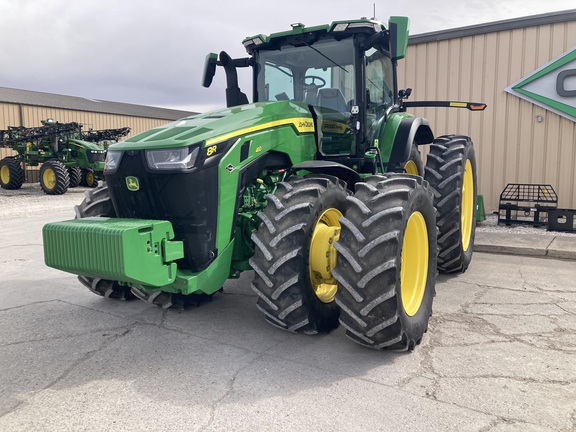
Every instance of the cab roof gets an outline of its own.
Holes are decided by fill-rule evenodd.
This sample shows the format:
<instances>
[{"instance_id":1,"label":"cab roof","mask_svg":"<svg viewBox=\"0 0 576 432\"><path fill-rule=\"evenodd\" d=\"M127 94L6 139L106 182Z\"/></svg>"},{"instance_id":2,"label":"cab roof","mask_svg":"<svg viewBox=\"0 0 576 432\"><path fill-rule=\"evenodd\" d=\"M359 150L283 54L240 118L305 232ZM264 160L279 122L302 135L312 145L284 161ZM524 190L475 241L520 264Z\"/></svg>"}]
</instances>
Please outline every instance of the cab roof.
<instances>
[{"instance_id":1,"label":"cab roof","mask_svg":"<svg viewBox=\"0 0 576 432\"><path fill-rule=\"evenodd\" d=\"M275 33L268 35L259 34L245 38L242 42L248 52L262 48L266 48L271 45L277 45L283 41L281 40L302 35L307 35L333 32L342 34L363 32L374 33L386 30L384 24L378 20L365 18L361 18L356 20L351 20L335 21L330 24L307 27L301 23L296 23L291 25L291 30Z\"/></svg>"}]
</instances>

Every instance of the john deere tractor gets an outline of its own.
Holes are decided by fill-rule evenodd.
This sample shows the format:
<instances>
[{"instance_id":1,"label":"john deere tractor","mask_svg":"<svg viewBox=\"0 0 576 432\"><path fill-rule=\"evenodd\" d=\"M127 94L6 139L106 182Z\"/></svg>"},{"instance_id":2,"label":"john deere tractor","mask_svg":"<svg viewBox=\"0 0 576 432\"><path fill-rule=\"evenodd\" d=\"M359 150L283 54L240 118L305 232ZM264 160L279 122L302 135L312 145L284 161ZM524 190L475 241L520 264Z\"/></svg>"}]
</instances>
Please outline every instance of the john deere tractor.
<instances>
[{"instance_id":1,"label":"john deere tractor","mask_svg":"<svg viewBox=\"0 0 576 432\"><path fill-rule=\"evenodd\" d=\"M218 67L225 69L227 108L186 118L135 136L108 148L103 184L88 192L83 203L76 207L76 219L44 226L45 262L50 266L79 275L80 281L95 294L120 300L135 296L163 307L200 302L220 290L226 280L252 268L254 272L252 287L257 295L257 306L269 323L287 331L309 334L329 332L341 323L352 340L375 349L411 350L421 341L431 315L437 269L443 272L464 272L472 257L475 227L476 167L472 141L467 136L453 135L435 138L428 121L405 112L409 106L450 106L480 110L486 105L466 102L406 102L411 90L398 90L396 63L406 55L408 36L408 18L391 17L387 28L377 20L361 19L314 27L295 24L287 32L249 37L243 41L249 57L234 59L224 52L207 55L203 85L209 87ZM237 68L252 68L253 102L238 88ZM427 166L423 167L418 147L430 144Z\"/></svg>"}]
</instances>

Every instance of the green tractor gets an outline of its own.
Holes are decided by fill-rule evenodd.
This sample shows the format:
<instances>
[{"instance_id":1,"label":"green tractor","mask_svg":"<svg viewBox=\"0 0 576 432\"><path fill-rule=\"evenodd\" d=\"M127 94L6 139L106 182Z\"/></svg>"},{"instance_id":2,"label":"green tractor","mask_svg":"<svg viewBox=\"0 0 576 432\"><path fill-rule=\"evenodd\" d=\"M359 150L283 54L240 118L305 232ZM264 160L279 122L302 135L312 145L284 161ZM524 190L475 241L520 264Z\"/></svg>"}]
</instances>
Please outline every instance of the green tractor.
<instances>
[{"instance_id":1,"label":"green tractor","mask_svg":"<svg viewBox=\"0 0 576 432\"><path fill-rule=\"evenodd\" d=\"M47 224L43 230L46 265L79 275L80 281L95 294L121 300L136 296L164 308L201 302L220 290L225 281L247 270L255 270L252 286L257 295L257 306L269 323L287 331L309 334L330 332L341 323L352 340L375 349L411 350L421 341L431 314L437 272L464 272L471 261L475 231L476 165L471 139L457 134L435 138L427 120L406 113L408 106L452 106L480 111L486 105L463 102L406 102L411 89L397 90L396 62L405 56L408 38L408 18L391 17L387 29L378 20L362 19L312 27L296 24L288 31L267 36L257 35L242 41L250 56L235 60L225 53L207 55L203 85L208 88L218 66L225 70L227 108L182 119L140 134L109 147L104 174L105 182L87 193L86 199L77 207L75 220ZM239 90L237 71L241 66L253 69L253 103ZM427 164L424 170L418 146L431 145Z\"/></svg>"},{"instance_id":2,"label":"green tractor","mask_svg":"<svg viewBox=\"0 0 576 432\"><path fill-rule=\"evenodd\" d=\"M42 126L29 128L23 127L10 127L5 131L0 131L0 147L10 148L16 152L17 156L8 156L0 161L0 186L5 189L10 190L20 189L24 181L24 173L23 164L30 166L40 166L39 178L41 187L46 194L53 195L63 194L71 187L82 185L90 187L95 187L102 174L105 164L105 156L106 150L98 141L101 137L117 139L127 135L130 129L128 128L83 132L81 124L75 122L69 123L61 123L49 119L42 122Z\"/></svg>"}]
</instances>

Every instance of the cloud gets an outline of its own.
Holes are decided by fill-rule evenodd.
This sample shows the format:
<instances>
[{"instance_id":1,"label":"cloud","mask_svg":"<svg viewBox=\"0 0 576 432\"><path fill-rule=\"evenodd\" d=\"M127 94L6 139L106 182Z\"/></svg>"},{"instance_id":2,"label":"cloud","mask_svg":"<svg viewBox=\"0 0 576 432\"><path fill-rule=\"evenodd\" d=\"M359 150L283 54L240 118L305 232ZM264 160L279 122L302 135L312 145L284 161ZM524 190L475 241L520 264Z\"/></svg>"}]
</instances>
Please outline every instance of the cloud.
<instances>
[{"instance_id":1,"label":"cloud","mask_svg":"<svg viewBox=\"0 0 576 432\"><path fill-rule=\"evenodd\" d=\"M197 110L224 104L224 74L218 74L211 89L199 86L205 54L225 50L233 57L246 56L241 41L248 36L288 30L291 23L302 22L308 25L316 25L338 20L373 15L373 0L350 2L330 0L275 2L261 0L192 2L188 0L86 0L71 2L67 0L0 0L0 86L19 88L122 102L171 107L193 107ZM571 8L572 1L557 0L553 5L532 0L487 0L480 2L409 0L392 4L377 4L376 14L386 22L388 15L408 15L411 19L411 30L413 34L558 10Z\"/></svg>"}]
</instances>

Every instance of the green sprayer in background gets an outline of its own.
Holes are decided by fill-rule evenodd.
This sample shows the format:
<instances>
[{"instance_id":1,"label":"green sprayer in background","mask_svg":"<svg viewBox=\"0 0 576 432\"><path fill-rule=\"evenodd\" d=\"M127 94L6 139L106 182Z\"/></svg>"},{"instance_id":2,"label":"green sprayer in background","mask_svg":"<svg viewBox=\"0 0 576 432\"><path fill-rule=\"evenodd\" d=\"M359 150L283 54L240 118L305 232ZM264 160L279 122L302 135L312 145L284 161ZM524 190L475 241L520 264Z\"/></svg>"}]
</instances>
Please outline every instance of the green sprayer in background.
<instances>
[{"instance_id":1,"label":"green sprayer in background","mask_svg":"<svg viewBox=\"0 0 576 432\"><path fill-rule=\"evenodd\" d=\"M130 128L82 131L83 125L75 122L67 123L61 123L49 119L42 122L42 126L36 127L10 126L7 130L0 130L0 147L8 148L14 151L17 155L4 157L0 162L0 187L9 190L20 189L25 179L25 172L22 166L40 166L39 178L42 189L47 195L58 195L63 194L71 187L82 185L90 187L95 187L102 174L105 164L106 144L116 141L130 132Z\"/></svg>"}]
</instances>

